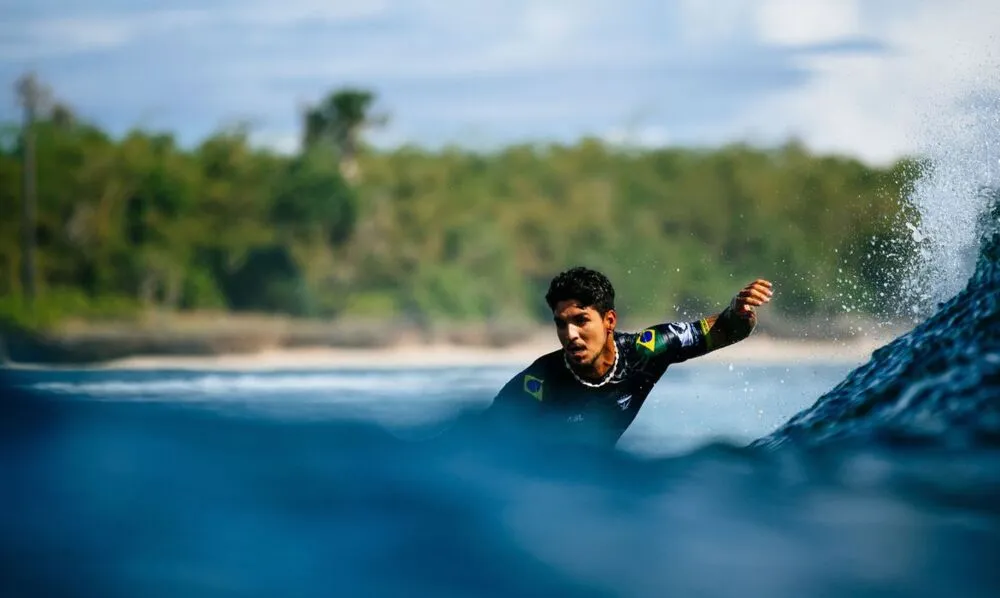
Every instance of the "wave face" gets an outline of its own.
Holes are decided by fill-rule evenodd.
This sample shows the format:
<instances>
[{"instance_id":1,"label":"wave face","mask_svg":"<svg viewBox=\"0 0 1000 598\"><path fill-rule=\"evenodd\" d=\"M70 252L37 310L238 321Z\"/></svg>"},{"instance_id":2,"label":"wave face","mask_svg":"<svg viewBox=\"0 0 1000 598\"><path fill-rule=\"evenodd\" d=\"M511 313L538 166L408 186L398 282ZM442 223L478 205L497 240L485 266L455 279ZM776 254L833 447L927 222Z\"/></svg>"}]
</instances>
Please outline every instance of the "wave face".
<instances>
[{"instance_id":1,"label":"wave face","mask_svg":"<svg viewBox=\"0 0 1000 598\"><path fill-rule=\"evenodd\" d=\"M901 291L899 312L934 313L915 328L874 353L870 361L847 376L841 383L771 434L752 443L753 448L770 448L791 444L802 447L884 444L966 448L984 448L1000 446L1000 150L1000 96L983 93L970 97L963 119L949 127L938 127L926 151L927 161L908 201L919 215L919 226L907 222L919 250Z\"/></svg>"},{"instance_id":2,"label":"wave face","mask_svg":"<svg viewBox=\"0 0 1000 598\"><path fill-rule=\"evenodd\" d=\"M850 374L837 386L772 434L753 443L753 447L773 447L787 443L810 446L849 442L858 443L882 442L957 447L983 447L1000 445L1000 191L979 191L991 199L993 207L976 221L975 230L983 231L974 272L964 289L940 306L937 312L910 331L874 353L870 361Z\"/></svg>"}]
</instances>

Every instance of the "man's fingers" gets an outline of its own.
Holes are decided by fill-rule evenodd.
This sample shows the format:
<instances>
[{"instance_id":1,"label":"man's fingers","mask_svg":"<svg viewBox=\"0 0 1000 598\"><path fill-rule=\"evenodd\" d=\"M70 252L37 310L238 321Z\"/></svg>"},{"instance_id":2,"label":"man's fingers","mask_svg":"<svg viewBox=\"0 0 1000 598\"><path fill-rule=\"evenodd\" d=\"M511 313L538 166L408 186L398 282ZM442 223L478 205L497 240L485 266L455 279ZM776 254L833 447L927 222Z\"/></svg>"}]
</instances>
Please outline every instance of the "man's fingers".
<instances>
[{"instance_id":1,"label":"man's fingers","mask_svg":"<svg viewBox=\"0 0 1000 598\"><path fill-rule=\"evenodd\" d=\"M766 281L758 281L746 286L745 290L757 290L768 295L773 294L773 285Z\"/></svg>"},{"instance_id":2,"label":"man's fingers","mask_svg":"<svg viewBox=\"0 0 1000 598\"><path fill-rule=\"evenodd\" d=\"M768 303L773 295L773 286L771 282L764 279L758 279L742 289L738 294L734 303L738 314L749 317L755 312L756 307L762 306L763 304Z\"/></svg>"},{"instance_id":3,"label":"man's fingers","mask_svg":"<svg viewBox=\"0 0 1000 598\"><path fill-rule=\"evenodd\" d=\"M745 301L753 300L758 302L757 306L762 302L770 301L771 293L760 289L746 289L739 294L738 297Z\"/></svg>"}]
</instances>

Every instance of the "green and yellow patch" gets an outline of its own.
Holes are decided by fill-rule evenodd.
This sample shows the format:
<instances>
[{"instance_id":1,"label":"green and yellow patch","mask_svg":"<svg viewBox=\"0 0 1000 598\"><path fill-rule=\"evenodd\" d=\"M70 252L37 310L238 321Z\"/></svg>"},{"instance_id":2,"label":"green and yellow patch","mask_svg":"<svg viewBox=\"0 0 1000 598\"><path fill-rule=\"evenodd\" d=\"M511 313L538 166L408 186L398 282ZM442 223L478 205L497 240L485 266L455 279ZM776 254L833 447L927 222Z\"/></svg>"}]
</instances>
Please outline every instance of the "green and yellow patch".
<instances>
[{"instance_id":1,"label":"green and yellow patch","mask_svg":"<svg viewBox=\"0 0 1000 598\"><path fill-rule=\"evenodd\" d=\"M543 397L543 380L527 373L524 377L524 391L539 401L541 401Z\"/></svg>"},{"instance_id":2,"label":"green and yellow patch","mask_svg":"<svg viewBox=\"0 0 1000 598\"><path fill-rule=\"evenodd\" d=\"M654 355L663 350L666 344L661 334L653 329L647 329L640 332L636 340L636 345L640 352L649 355Z\"/></svg>"}]
</instances>

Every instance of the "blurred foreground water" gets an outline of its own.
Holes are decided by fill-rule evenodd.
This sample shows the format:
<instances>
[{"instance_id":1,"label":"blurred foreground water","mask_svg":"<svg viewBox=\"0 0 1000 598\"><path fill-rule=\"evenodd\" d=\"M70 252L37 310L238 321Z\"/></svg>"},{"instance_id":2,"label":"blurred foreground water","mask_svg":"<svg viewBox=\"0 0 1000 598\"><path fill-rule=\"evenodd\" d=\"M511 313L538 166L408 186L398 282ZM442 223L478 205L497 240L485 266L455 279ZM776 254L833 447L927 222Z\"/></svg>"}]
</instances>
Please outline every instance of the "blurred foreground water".
<instances>
[{"instance_id":1,"label":"blurred foreground water","mask_svg":"<svg viewBox=\"0 0 1000 598\"><path fill-rule=\"evenodd\" d=\"M809 395L843 377L845 366L734 367L711 365L673 369L616 453L604 454L460 435L428 440L457 409L483 406L506 371L502 369L295 373L115 372L16 372L6 380L25 390L5 396L2 429L0 527L3 596L519 596L702 595L721 596L994 595L1000 585L994 568L1000 546L1000 455L989 445L917 448L863 442L857 447L807 451L789 447L769 452L738 447L809 403Z\"/></svg>"}]
</instances>

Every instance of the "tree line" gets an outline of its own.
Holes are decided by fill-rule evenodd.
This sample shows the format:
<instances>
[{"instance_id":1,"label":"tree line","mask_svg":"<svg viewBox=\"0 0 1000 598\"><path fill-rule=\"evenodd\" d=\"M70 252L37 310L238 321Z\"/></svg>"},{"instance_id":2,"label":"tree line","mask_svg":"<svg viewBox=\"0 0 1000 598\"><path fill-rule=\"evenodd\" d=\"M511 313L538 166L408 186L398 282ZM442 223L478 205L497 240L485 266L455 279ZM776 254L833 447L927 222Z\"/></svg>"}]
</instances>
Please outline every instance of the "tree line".
<instances>
[{"instance_id":1,"label":"tree line","mask_svg":"<svg viewBox=\"0 0 1000 598\"><path fill-rule=\"evenodd\" d=\"M541 298L552 274L580 263L605 270L615 282L621 307L639 319L678 316L716 308L752 277L767 276L782 290L779 311L806 317L850 310L884 314L894 311L903 257L913 252L902 220L909 217L904 199L919 170L909 159L879 170L846 156L813 155L794 140L773 149L736 144L705 150L686 148L635 149L586 138L572 144L523 144L484 153L454 147L433 151L413 146L378 151L363 142L364 128L386 121L373 114L375 95L364 89L338 89L302 114L301 147L292 155L254 146L248 127L219 130L193 147L183 147L170 132L135 130L117 138L78 117L65 104L34 105L23 123L8 123L0 136L0 313L38 326L65 317L117 317L148 309L248 311L323 318L403 319L418 323L549 319Z\"/></svg>"}]
</instances>

